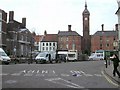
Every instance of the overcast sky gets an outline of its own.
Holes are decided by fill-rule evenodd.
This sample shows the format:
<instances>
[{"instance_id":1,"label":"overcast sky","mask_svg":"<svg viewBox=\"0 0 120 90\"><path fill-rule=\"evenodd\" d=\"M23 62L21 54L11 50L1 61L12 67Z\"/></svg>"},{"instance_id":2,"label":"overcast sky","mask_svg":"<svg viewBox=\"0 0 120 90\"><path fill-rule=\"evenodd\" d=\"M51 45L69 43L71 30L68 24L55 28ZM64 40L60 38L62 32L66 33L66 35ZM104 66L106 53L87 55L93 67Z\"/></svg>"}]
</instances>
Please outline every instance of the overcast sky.
<instances>
[{"instance_id":1,"label":"overcast sky","mask_svg":"<svg viewBox=\"0 0 120 90\"><path fill-rule=\"evenodd\" d=\"M85 7L85 0L0 0L0 9L4 10L5 12L9 13L9 11L14 11L14 19L20 22L22 22L22 18L25 17L26 17L26 21L27 27L30 31L34 31L38 34L43 34L44 32L44 30L46 30L48 34L57 34L58 32L58 30L63 31L69 30L68 29L68 25L72 25L72 29L73 31L77 31L80 35L83 35L83 29L82 22L83 24L82 17L82 13ZM115 15L115 11L116 12L118 7L117 0L87 0L87 7L90 13L90 34L94 34L96 31L101 30L101 24L105 24L104 25L105 30L112 30L115 28L115 24L118 22L117 17L117 15Z\"/></svg>"}]
</instances>

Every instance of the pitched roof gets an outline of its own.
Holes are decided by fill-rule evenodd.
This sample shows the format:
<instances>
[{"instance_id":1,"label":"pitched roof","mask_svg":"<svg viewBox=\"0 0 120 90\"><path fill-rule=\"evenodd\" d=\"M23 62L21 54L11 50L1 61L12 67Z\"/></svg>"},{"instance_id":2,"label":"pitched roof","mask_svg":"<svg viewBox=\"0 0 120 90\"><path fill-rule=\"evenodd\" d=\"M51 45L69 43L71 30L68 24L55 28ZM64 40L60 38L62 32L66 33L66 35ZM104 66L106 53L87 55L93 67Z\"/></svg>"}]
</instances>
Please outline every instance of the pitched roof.
<instances>
[{"instance_id":1,"label":"pitched roof","mask_svg":"<svg viewBox=\"0 0 120 90\"><path fill-rule=\"evenodd\" d=\"M96 36L117 36L118 35L118 31L98 31L93 35Z\"/></svg>"},{"instance_id":2,"label":"pitched roof","mask_svg":"<svg viewBox=\"0 0 120 90\"><path fill-rule=\"evenodd\" d=\"M35 37L34 35L35 42L40 42L42 40L43 36L44 35L36 35Z\"/></svg>"},{"instance_id":3,"label":"pitched roof","mask_svg":"<svg viewBox=\"0 0 120 90\"><path fill-rule=\"evenodd\" d=\"M81 36L75 31L59 31L58 34L58 36Z\"/></svg>"},{"instance_id":4,"label":"pitched roof","mask_svg":"<svg viewBox=\"0 0 120 90\"><path fill-rule=\"evenodd\" d=\"M43 38L41 42L57 42L57 34L46 34Z\"/></svg>"}]
</instances>

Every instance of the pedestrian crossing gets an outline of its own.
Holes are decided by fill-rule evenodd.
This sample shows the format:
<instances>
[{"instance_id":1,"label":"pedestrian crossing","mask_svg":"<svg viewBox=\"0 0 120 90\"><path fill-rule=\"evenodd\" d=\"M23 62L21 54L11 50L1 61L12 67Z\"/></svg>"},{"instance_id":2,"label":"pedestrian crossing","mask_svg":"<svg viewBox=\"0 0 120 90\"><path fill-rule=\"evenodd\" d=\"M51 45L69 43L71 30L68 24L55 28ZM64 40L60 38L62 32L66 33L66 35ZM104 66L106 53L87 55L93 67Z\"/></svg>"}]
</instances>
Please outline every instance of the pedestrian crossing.
<instances>
[{"instance_id":1,"label":"pedestrian crossing","mask_svg":"<svg viewBox=\"0 0 120 90\"><path fill-rule=\"evenodd\" d=\"M93 74L87 73L83 71L78 70L80 71L76 70L71 70L67 72L67 71L63 73L64 72L59 73L61 72L57 72L54 70L23 70L21 71L20 71L12 73L0 73L0 76L9 76L7 75L12 76L23 76L27 77L34 76L38 77L51 76L55 76L70 77L71 76L76 77L80 77L84 76L89 77L103 77L103 76L100 72L100 74L97 73Z\"/></svg>"}]
</instances>

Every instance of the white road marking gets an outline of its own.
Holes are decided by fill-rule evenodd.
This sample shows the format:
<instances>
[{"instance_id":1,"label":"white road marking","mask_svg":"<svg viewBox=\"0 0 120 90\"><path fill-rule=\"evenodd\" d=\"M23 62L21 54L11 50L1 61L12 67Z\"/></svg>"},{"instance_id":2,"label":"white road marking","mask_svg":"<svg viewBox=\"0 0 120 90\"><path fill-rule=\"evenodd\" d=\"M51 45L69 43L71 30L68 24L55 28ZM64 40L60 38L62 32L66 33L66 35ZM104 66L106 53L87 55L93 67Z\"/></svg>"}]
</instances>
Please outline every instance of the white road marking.
<instances>
[{"instance_id":1,"label":"white road marking","mask_svg":"<svg viewBox=\"0 0 120 90\"><path fill-rule=\"evenodd\" d=\"M71 76L68 74L61 74L61 76Z\"/></svg>"},{"instance_id":2,"label":"white road marking","mask_svg":"<svg viewBox=\"0 0 120 90\"><path fill-rule=\"evenodd\" d=\"M0 76L4 76L8 75L8 73L0 73Z\"/></svg>"},{"instance_id":3,"label":"white road marking","mask_svg":"<svg viewBox=\"0 0 120 90\"><path fill-rule=\"evenodd\" d=\"M94 76L90 74L83 74L88 77L89 76Z\"/></svg>"},{"instance_id":4,"label":"white road marking","mask_svg":"<svg viewBox=\"0 0 120 90\"><path fill-rule=\"evenodd\" d=\"M20 73L14 73L10 75L14 76L20 76L22 74Z\"/></svg>"},{"instance_id":5,"label":"white road marking","mask_svg":"<svg viewBox=\"0 0 120 90\"><path fill-rule=\"evenodd\" d=\"M72 88L85 88L82 86L80 86L76 84L66 80L58 77L59 78L54 78L46 79L44 80L50 81L50 82L62 85Z\"/></svg>"},{"instance_id":6,"label":"white road marking","mask_svg":"<svg viewBox=\"0 0 120 90\"><path fill-rule=\"evenodd\" d=\"M102 77L104 75L98 74L94 74L95 76Z\"/></svg>"},{"instance_id":7,"label":"white road marking","mask_svg":"<svg viewBox=\"0 0 120 90\"><path fill-rule=\"evenodd\" d=\"M42 75L44 73L48 73L48 70L42 70Z\"/></svg>"},{"instance_id":8,"label":"white road marking","mask_svg":"<svg viewBox=\"0 0 120 90\"><path fill-rule=\"evenodd\" d=\"M32 76L34 74L30 74L26 73L28 74L24 74L24 76Z\"/></svg>"},{"instance_id":9,"label":"white road marking","mask_svg":"<svg viewBox=\"0 0 120 90\"><path fill-rule=\"evenodd\" d=\"M10 84L17 83L17 81L15 80L8 80L6 81L5 82L5 83Z\"/></svg>"},{"instance_id":10,"label":"white road marking","mask_svg":"<svg viewBox=\"0 0 120 90\"><path fill-rule=\"evenodd\" d=\"M4 76L8 75L17 76L23 75L24 76L34 76L32 75L39 76L58 76L55 71L56 70L21 70L23 71L19 71L18 73L11 73L13 74L5 73L0 73L0 76ZM98 74L89 74L84 72L84 71L70 70L70 73L73 73L71 74L63 73L59 74L60 76L69 77L70 75L75 76L77 77L84 76L88 77L93 76L101 77L104 75ZM74 75L74 74L75 74L76 75Z\"/></svg>"},{"instance_id":11,"label":"white road marking","mask_svg":"<svg viewBox=\"0 0 120 90\"><path fill-rule=\"evenodd\" d=\"M36 71L34 70L30 70L26 73L34 73Z\"/></svg>"},{"instance_id":12,"label":"white road marking","mask_svg":"<svg viewBox=\"0 0 120 90\"><path fill-rule=\"evenodd\" d=\"M43 74L36 74L36 76L46 76Z\"/></svg>"}]
</instances>

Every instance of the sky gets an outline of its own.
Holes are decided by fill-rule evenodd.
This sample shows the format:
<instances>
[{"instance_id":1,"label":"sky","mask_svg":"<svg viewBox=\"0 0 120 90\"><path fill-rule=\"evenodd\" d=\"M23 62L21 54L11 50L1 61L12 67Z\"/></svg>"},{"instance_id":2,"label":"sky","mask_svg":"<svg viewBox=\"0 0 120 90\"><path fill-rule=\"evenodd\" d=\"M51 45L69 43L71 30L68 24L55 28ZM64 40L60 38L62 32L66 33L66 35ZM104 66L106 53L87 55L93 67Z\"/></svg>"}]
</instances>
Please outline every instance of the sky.
<instances>
[{"instance_id":1,"label":"sky","mask_svg":"<svg viewBox=\"0 0 120 90\"><path fill-rule=\"evenodd\" d=\"M14 20L21 22L23 17L26 17L26 26L31 32L35 31L37 35L38 34L40 35L44 34L45 29L46 30L48 34L57 34L59 30L62 31L67 31L68 29L68 25L72 25L72 30L75 31L81 35L83 35L83 29L82 12L84 11L85 7L85 0L0 0L0 9L4 10L8 15L9 17L9 11L14 11ZM114 30L115 28L115 24L118 23L118 18L116 14L114 13L117 11L118 7L117 0L86 0L87 4L87 7L90 13L90 34L93 35L96 31L100 31L102 29L100 25L104 24L104 29L107 30Z\"/></svg>"}]
</instances>

